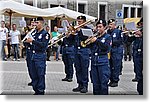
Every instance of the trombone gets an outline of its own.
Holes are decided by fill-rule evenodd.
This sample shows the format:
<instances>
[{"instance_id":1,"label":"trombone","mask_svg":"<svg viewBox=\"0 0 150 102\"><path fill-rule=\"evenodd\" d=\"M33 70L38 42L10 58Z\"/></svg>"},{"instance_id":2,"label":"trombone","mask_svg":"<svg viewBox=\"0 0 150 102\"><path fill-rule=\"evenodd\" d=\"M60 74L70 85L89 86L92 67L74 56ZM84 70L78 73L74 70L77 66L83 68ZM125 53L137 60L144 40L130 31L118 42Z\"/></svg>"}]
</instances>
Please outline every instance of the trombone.
<instances>
[{"instance_id":1,"label":"trombone","mask_svg":"<svg viewBox=\"0 0 150 102\"><path fill-rule=\"evenodd\" d=\"M68 32L65 32L69 34L61 34L60 38L58 35L59 38L56 40L51 44L48 46L52 46L58 42L62 39L68 37L70 34L75 35L75 31L79 28L87 24L92 22L92 20L89 20L79 25L74 27L72 26L70 26L70 28Z\"/></svg>"},{"instance_id":2,"label":"trombone","mask_svg":"<svg viewBox=\"0 0 150 102\"><path fill-rule=\"evenodd\" d=\"M134 31L130 30L129 31L127 30L128 31L124 31L120 34L127 34L127 32L129 37L136 36L134 34L138 31L142 30L140 29L136 29L138 30L132 30Z\"/></svg>"},{"instance_id":3,"label":"trombone","mask_svg":"<svg viewBox=\"0 0 150 102\"><path fill-rule=\"evenodd\" d=\"M100 37L98 30L94 35L89 37L89 38L84 41L80 41L82 42L80 43L82 47L85 47L93 42L90 41L94 38L92 37L97 37L95 38Z\"/></svg>"}]
</instances>

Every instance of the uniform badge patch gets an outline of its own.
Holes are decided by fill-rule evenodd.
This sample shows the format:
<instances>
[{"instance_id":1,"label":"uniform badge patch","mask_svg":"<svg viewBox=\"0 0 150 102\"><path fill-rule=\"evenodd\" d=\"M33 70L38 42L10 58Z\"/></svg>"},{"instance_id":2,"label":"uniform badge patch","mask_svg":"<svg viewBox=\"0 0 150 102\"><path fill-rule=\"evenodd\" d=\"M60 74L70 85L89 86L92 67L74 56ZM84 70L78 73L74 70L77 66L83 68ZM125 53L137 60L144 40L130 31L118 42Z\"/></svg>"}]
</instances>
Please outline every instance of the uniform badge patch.
<instances>
[{"instance_id":1,"label":"uniform badge patch","mask_svg":"<svg viewBox=\"0 0 150 102\"><path fill-rule=\"evenodd\" d=\"M121 32L121 36L123 39L123 34Z\"/></svg>"},{"instance_id":2,"label":"uniform badge patch","mask_svg":"<svg viewBox=\"0 0 150 102\"><path fill-rule=\"evenodd\" d=\"M45 38L48 39L49 37L48 33Z\"/></svg>"},{"instance_id":3,"label":"uniform badge patch","mask_svg":"<svg viewBox=\"0 0 150 102\"><path fill-rule=\"evenodd\" d=\"M40 34L38 38L41 39L42 38L42 34Z\"/></svg>"},{"instance_id":4,"label":"uniform badge patch","mask_svg":"<svg viewBox=\"0 0 150 102\"><path fill-rule=\"evenodd\" d=\"M116 37L116 33L115 34L114 32L113 37Z\"/></svg>"},{"instance_id":5,"label":"uniform badge patch","mask_svg":"<svg viewBox=\"0 0 150 102\"><path fill-rule=\"evenodd\" d=\"M105 42L105 38L104 37L101 41L103 44Z\"/></svg>"}]
</instances>

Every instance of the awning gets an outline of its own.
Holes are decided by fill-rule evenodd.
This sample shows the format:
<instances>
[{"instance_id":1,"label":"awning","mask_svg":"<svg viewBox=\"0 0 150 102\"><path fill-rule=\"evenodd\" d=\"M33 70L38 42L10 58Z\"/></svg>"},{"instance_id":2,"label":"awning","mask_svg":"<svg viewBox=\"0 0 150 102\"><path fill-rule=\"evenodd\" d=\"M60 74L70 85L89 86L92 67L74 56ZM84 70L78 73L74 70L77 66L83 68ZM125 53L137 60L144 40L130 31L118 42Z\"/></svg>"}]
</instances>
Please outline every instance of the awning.
<instances>
[{"instance_id":1,"label":"awning","mask_svg":"<svg viewBox=\"0 0 150 102\"><path fill-rule=\"evenodd\" d=\"M49 14L52 14L52 15L49 16L52 16L53 15L54 19L56 17L62 17L63 16L67 17L68 20L76 20L77 17L82 15L85 16L86 16L87 20L94 20L98 18L85 14L75 11L65 8L59 6L59 7L50 8L44 9L42 10L49 12Z\"/></svg>"},{"instance_id":2,"label":"awning","mask_svg":"<svg viewBox=\"0 0 150 102\"><path fill-rule=\"evenodd\" d=\"M51 17L50 14L51 16L50 12L47 12L39 8L32 6L28 5L13 1L14 0L6 0L4 1L0 1L0 14L3 15L9 16L20 17L36 17L40 16L45 17L49 17L49 18Z\"/></svg>"},{"instance_id":3,"label":"awning","mask_svg":"<svg viewBox=\"0 0 150 102\"><path fill-rule=\"evenodd\" d=\"M125 18L124 21L124 23L128 23L133 22L136 24L140 21L141 18Z\"/></svg>"}]
</instances>

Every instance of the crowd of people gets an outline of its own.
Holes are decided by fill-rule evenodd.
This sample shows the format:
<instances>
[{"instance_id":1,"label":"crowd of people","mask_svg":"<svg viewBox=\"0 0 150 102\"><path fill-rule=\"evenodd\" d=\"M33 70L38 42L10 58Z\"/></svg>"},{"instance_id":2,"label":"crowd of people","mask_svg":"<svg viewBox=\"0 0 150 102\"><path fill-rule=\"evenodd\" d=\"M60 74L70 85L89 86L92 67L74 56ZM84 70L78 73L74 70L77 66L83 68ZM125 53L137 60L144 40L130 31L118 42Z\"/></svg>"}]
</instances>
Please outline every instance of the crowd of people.
<instances>
[{"instance_id":1,"label":"crowd of people","mask_svg":"<svg viewBox=\"0 0 150 102\"><path fill-rule=\"evenodd\" d=\"M92 29L86 25L86 16L78 16L77 21L78 25L82 25L75 29L71 29L70 25L68 23L64 25L66 30L61 35L58 31L58 27L54 25L54 31L50 33L50 28L48 25L44 30L44 18L40 17L31 20L30 25L25 29L25 34L22 39L27 35L28 35L30 30L33 29L33 32L31 32L31 36L26 39L23 43L23 48L21 49L26 49L26 59L29 75L32 81L27 84L32 86L34 91L35 91L35 95L43 95L45 92L45 82L46 64L46 60L49 61L53 51L54 56L54 60L60 60L60 52L62 55L62 60L64 64L66 77L61 80L63 81L72 82L74 71L73 73L73 68L75 68L75 72L78 86L72 89L73 92L88 93L89 71L89 67L91 68L90 73L91 82L93 83L93 95L105 95L109 94L109 87L117 87L120 79L119 77L122 73L122 66L123 68L122 60L127 61L127 58L130 62L133 56L133 58L135 77L132 81L136 81L138 82L137 86L137 90L140 95L144 94L143 93L143 19L140 20L137 25L138 25L139 29L130 36L130 32L124 33L124 30L119 27L117 29L115 19L111 19L107 21L103 19L98 19L96 22L95 29ZM17 29L17 25L15 24L12 25L12 30L9 31L5 26L5 22L1 20L0 37L0 41L2 44L2 60L6 61L9 55L5 49L5 45L6 47L9 41L13 50L8 52L11 52L14 56L12 60L20 60L19 49L19 41L20 33ZM90 29L95 32L96 36L89 37L84 35L82 29ZM68 21L64 20L65 24ZM58 40L60 40L56 43L53 43ZM58 38L62 36L62 39ZM91 64L89 63L91 59Z\"/></svg>"}]
</instances>

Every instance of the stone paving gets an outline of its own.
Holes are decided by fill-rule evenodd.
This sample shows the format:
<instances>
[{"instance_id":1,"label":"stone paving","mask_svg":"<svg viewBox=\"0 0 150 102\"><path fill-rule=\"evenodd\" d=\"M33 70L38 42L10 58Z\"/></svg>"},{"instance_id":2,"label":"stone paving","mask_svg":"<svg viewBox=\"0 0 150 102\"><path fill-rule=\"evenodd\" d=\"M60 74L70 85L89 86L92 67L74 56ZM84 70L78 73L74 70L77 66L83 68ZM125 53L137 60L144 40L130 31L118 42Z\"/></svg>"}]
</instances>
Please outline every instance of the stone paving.
<instances>
[{"instance_id":1,"label":"stone paving","mask_svg":"<svg viewBox=\"0 0 150 102\"><path fill-rule=\"evenodd\" d=\"M0 70L1 81L2 85L1 94L5 95L9 95L13 94L18 95L31 95L35 92L32 89L32 87L27 85L30 81L27 70L26 63L24 59L21 59L21 61L10 61L12 60L6 61L1 61L2 67ZM46 81L46 95L84 95L86 94L72 92L72 89L77 86L75 75L74 73L74 75L73 82L64 82L60 80L65 77L64 70L64 66L62 62L63 61L58 61L50 60L52 61L47 61ZM137 82L133 82L131 81L134 77L133 69L133 65L132 61L128 61L124 62L123 74L121 76L120 74L120 79L119 86L117 87L109 87L109 94L112 95L136 95L138 94L136 90L136 88ZM87 95L92 95L92 84L90 80L89 82L89 86Z\"/></svg>"}]
</instances>

